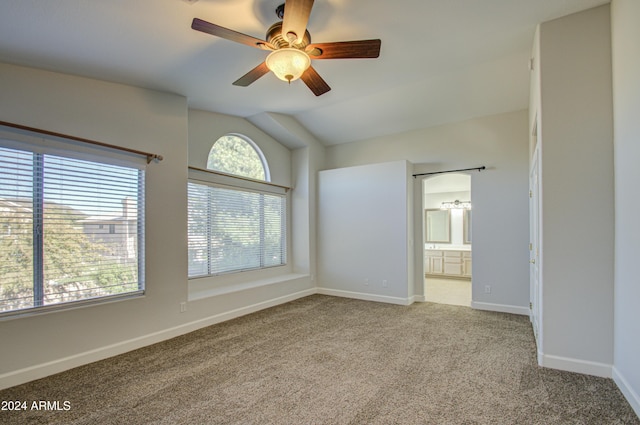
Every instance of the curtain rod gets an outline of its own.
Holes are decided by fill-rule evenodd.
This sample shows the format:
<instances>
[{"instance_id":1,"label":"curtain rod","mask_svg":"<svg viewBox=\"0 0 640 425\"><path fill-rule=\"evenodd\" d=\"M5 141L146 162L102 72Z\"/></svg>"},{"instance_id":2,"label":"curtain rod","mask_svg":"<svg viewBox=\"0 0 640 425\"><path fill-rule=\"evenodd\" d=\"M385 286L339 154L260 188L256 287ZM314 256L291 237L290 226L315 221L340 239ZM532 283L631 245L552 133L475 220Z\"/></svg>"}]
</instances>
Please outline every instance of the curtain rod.
<instances>
[{"instance_id":1,"label":"curtain rod","mask_svg":"<svg viewBox=\"0 0 640 425\"><path fill-rule=\"evenodd\" d=\"M469 168L463 169L451 170L443 171L431 172L425 173L413 174L414 179L418 176L430 175L437 174L448 173L464 171L478 170L478 172L482 171L482 170L486 169L485 165L480 167Z\"/></svg>"},{"instance_id":2,"label":"curtain rod","mask_svg":"<svg viewBox=\"0 0 640 425\"><path fill-rule=\"evenodd\" d=\"M0 121L0 125L17 129L24 130L45 135L62 138L75 141L108 148L119 150L138 155L147 157L147 164L154 160L158 162L163 160L163 155L155 154L110 144L60 133L49 131L8 122Z\"/></svg>"}]
</instances>

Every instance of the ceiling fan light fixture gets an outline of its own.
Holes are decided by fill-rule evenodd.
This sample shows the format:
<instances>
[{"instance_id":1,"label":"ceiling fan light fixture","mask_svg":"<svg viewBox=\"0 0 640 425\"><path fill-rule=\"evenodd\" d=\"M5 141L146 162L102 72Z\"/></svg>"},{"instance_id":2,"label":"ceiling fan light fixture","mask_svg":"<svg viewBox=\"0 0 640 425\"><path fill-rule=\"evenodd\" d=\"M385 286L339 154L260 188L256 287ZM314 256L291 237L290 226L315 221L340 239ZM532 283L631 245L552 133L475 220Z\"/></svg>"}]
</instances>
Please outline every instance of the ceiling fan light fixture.
<instances>
[{"instance_id":1,"label":"ceiling fan light fixture","mask_svg":"<svg viewBox=\"0 0 640 425\"><path fill-rule=\"evenodd\" d=\"M281 80L289 82L299 79L305 71L309 68L311 61L308 54L301 50L294 48L281 48L270 53L267 57L265 62L268 68Z\"/></svg>"}]
</instances>

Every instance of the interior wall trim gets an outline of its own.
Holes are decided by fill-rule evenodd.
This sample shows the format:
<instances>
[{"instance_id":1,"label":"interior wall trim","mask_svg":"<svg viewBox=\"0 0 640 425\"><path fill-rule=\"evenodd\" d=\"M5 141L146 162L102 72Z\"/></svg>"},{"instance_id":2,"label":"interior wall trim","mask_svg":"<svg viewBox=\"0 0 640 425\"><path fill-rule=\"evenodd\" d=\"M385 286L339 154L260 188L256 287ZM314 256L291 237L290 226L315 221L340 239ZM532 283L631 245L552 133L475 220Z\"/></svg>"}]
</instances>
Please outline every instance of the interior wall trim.
<instances>
[{"instance_id":1,"label":"interior wall trim","mask_svg":"<svg viewBox=\"0 0 640 425\"><path fill-rule=\"evenodd\" d=\"M609 364L559 356L544 354L543 352L541 366L549 368L584 374L607 378L612 378L612 370L613 366Z\"/></svg>"},{"instance_id":2,"label":"interior wall trim","mask_svg":"<svg viewBox=\"0 0 640 425\"><path fill-rule=\"evenodd\" d=\"M640 418L640 395L636 393L628 382L620 372L614 365L612 368L612 377L614 381L627 400L638 417Z\"/></svg>"},{"instance_id":3,"label":"interior wall trim","mask_svg":"<svg viewBox=\"0 0 640 425\"><path fill-rule=\"evenodd\" d=\"M347 291L328 288L318 287L317 290L318 294L348 298L368 301L372 301L407 306L413 303L414 301L413 297L406 298L394 297L382 295Z\"/></svg>"},{"instance_id":4,"label":"interior wall trim","mask_svg":"<svg viewBox=\"0 0 640 425\"><path fill-rule=\"evenodd\" d=\"M475 309L481 310L498 312L529 316L530 312L528 307L500 304L471 301L471 307Z\"/></svg>"}]
</instances>

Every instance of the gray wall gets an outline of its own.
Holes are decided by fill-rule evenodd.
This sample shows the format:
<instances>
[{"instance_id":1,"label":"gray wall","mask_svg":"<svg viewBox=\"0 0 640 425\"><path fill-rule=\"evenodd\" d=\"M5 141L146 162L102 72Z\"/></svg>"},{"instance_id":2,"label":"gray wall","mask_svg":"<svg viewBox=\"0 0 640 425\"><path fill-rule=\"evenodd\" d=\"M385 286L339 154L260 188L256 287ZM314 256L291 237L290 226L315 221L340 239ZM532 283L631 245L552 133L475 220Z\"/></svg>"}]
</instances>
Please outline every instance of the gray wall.
<instances>
[{"instance_id":1,"label":"gray wall","mask_svg":"<svg viewBox=\"0 0 640 425\"><path fill-rule=\"evenodd\" d=\"M640 168L637 163L640 158L640 75L640 11L640 3L636 0L614 0L611 5L612 23L613 67L614 150L615 170L615 279L614 360L613 377L640 417L640 332L640 288L637 263L640 256L640 222L637 215L640 210L640 199L638 195L638 186L640 182Z\"/></svg>"},{"instance_id":2,"label":"gray wall","mask_svg":"<svg viewBox=\"0 0 640 425\"><path fill-rule=\"evenodd\" d=\"M529 292L528 258L528 162L527 111L502 114L405 133L341 145L327 147L327 168L337 168L402 160L413 162L413 173L473 167L486 165L487 171L471 173L471 193L473 209L473 252L472 305L476 308L528 314ZM422 192L421 179L411 179L414 203L413 212L414 230L413 241L422 241ZM423 261L420 243L416 242L412 253L414 262L414 294L418 300L424 300ZM485 284L493 287L490 294L484 293ZM375 187L372 183L366 190L374 191Z\"/></svg>"},{"instance_id":3,"label":"gray wall","mask_svg":"<svg viewBox=\"0 0 640 425\"><path fill-rule=\"evenodd\" d=\"M609 377L613 360L613 152L610 17L607 5L540 24L539 30L540 104L538 113L541 156L541 260L540 265L542 289L542 365Z\"/></svg>"},{"instance_id":4,"label":"gray wall","mask_svg":"<svg viewBox=\"0 0 640 425\"><path fill-rule=\"evenodd\" d=\"M409 215L411 211L408 196L408 174L411 166L406 160L366 165L321 171L318 178L318 285L321 293L408 305L413 302L409 266L410 259L409 242L411 236Z\"/></svg>"},{"instance_id":5,"label":"gray wall","mask_svg":"<svg viewBox=\"0 0 640 425\"><path fill-rule=\"evenodd\" d=\"M0 383L2 387L109 355L115 351L92 352L161 331L180 322L179 303L186 298L186 217L187 105L184 97L94 80L15 66L0 64L0 120L11 122L159 154L165 158L162 162L147 166L146 183L146 293L144 297L88 307L10 319L0 322L2 345L2 360L0 364ZM83 353L87 355L81 362L77 359Z\"/></svg>"}]
</instances>

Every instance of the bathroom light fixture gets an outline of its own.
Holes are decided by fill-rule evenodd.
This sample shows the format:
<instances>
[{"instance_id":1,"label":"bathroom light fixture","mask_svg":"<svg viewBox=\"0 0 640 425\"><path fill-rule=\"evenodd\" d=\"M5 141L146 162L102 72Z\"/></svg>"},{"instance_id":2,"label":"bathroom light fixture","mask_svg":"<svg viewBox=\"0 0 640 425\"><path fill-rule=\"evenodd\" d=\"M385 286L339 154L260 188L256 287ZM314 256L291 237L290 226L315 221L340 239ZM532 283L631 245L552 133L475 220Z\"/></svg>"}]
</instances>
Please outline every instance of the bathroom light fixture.
<instances>
[{"instance_id":1,"label":"bathroom light fixture","mask_svg":"<svg viewBox=\"0 0 640 425\"><path fill-rule=\"evenodd\" d=\"M441 207L441 209L471 209L471 202L469 201L464 201L454 200L456 201L448 202L442 202Z\"/></svg>"},{"instance_id":2,"label":"bathroom light fixture","mask_svg":"<svg viewBox=\"0 0 640 425\"><path fill-rule=\"evenodd\" d=\"M266 59L266 65L279 79L290 82L296 80L301 77L304 72L309 68L311 61L308 54L302 50L295 48L281 48L270 53Z\"/></svg>"}]
</instances>

